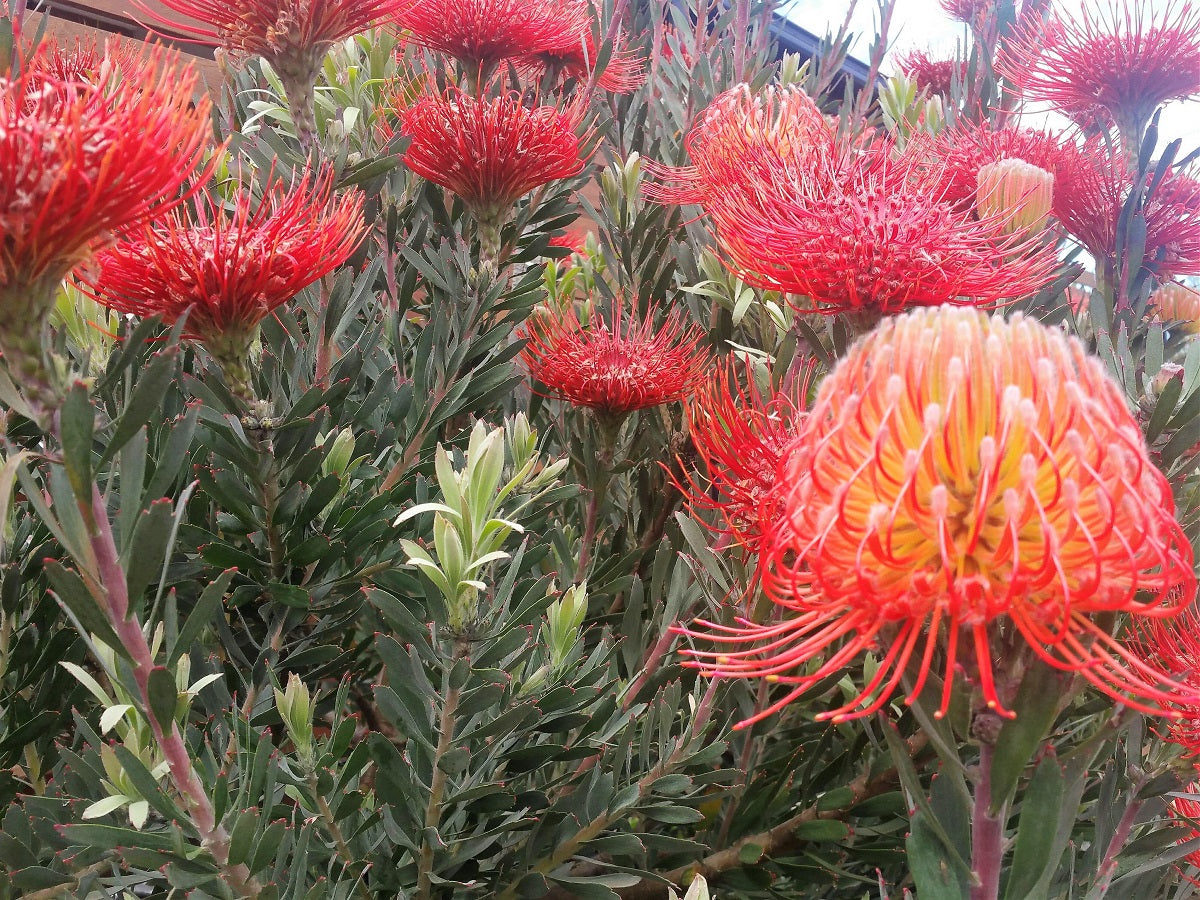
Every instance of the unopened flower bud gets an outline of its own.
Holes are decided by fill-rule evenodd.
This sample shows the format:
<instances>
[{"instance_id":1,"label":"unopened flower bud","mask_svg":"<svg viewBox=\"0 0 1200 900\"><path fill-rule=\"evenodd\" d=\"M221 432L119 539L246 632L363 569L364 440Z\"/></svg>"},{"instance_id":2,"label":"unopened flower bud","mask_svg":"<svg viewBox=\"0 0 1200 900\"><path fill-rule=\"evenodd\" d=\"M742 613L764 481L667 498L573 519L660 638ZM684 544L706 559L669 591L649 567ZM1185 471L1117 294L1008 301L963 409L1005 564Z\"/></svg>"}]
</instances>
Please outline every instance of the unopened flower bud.
<instances>
[{"instance_id":1,"label":"unopened flower bud","mask_svg":"<svg viewBox=\"0 0 1200 900\"><path fill-rule=\"evenodd\" d=\"M561 667L567 660L578 641L579 633L585 619L588 605L587 587L585 582L568 589L559 600L551 604L547 611L546 621L543 627L543 636L548 646L552 667L556 669Z\"/></svg>"},{"instance_id":2,"label":"unopened flower bud","mask_svg":"<svg viewBox=\"0 0 1200 900\"><path fill-rule=\"evenodd\" d=\"M355 446L355 440L352 430L348 427L339 431L322 463L322 471L324 475L335 475L340 477L346 473L353 457Z\"/></svg>"},{"instance_id":3,"label":"unopened flower bud","mask_svg":"<svg viewBox=\"0 0 1200 900\"><path fill-rule=\"evenodd\" d=\"M980 217L1002 217L1004 231L1009 234L1034 233L1044 228L1052 206L1054 178L1053 174L1021 159L1008 158L980 167L977 176L976 209Z\"/></svg>"},{"instance_id":4,"label":"unopened flower bud","mask_svg":"<svg viewBox=\"0 0 1200 900\"><path fill-rule=\"evenodd\" d=\"M313 757L313 704L310 692L297 675L292 672L284 690L275 689L274 694L277 709L283 721L284 727L296 750L297 755L302 762L311 764Z\"/></svg>"}]
</instances>

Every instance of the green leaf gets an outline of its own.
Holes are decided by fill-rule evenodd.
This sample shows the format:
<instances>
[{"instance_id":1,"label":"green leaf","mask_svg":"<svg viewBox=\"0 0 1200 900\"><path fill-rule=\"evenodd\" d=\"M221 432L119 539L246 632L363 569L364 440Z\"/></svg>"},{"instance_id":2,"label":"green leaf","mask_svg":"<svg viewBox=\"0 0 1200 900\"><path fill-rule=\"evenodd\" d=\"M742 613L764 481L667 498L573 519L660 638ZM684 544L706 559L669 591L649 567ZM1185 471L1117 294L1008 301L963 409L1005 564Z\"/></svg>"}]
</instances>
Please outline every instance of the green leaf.
<instances>
[{"instance_id":1,"label":"green leaf","mask_svg":"<svg viewBox=\"0 0 1200 900\"><path fill-rule=\"evenodd\" d=\"M752 865L758 862L764 856L765 849L762 845L751 842L740 846L738 850L738 861L744 865Z\"/></svg>"},{"instance_id":2,"label":"green leaf","mask_svg":"<svg viewBox=\"0 0 1200 900\"><path fill-rule=\"evenodd\" d=\"M168 552L173 532L172 524L173 514L172 504L169 500L163 499L154 502L138 519L130 544L130 550L126 567L127 590L131 610L135 610L152 580L160 577L164 560Z\"/></svg>"},{"instance_id":3,"label":"green leaf","mask_svg":"<svg viewBox=\"0 0 1200 900\"><path fill-rule=\"evenodd\" d=\"M93 488L92 465L92 448L94 435L95 415L85 386L80 382L76 382L69 391L60 411L60 429L63 452L63 462L76 500L85 504L90 502Z\"/></svg>"},{"instance_id":4,"label":"green leaf","mask_svg":"<svg viewBox=\"0 0 1200 900\"><path fill-rule=\"evenodd\" d=\"M174 381L175 370L178 353L178 347L169 347L153 356L149 364L140 376L125 408L115 423L112 434L100 458L101 464L112 458L160 409L166 392Z\"/></svg>"},{"instance_id":5,"label":"green leaf","mask_svg":"<svg viewBox=\"0 0 1200 900\"><path fill-rule=\"evenodd\" d=\"M179 693L172 672L163 666L155 666L149 673L147 688L150 711L164 732L170 732L174 722Z\"/></svg>"},{"instance_id":6,"label":"green leaf","mask_svg":"<svg viewBox=\"0 0 1200 900\"><path fill-rule=\"evenodd\" d=\"M1184 385L1182 377L1174 377L1169 379L1157 399L1155 407L1146 428L1146 438L1148 442L1153 442L1162 432L1175 409Z\"/></svg>"},{"instance_id":7,"label":"green leaf","mask_svg":"<svg viewBox=\"0 0 1200 900\"><path fill-rule=\"evenodd\" d=\"M1055 842L1059 815L1063 805L1066 783L1061 764L1051 755L1047 755L1039 763L1022 800L1009 881L1004 895L1007 900L1038 900L1045 892L1039 885L1053 875L1062 854L1062 847Z\"/></svg>"},{"instance_id":8,"label":"green leaf","mask_svg":"<svg viewBox=\"0 0 1200 900\"><path fill-rule=\"evenodd\" d=\"M906 845L909 868L921 900L967 900L969 892L957 873L957 866L947 858L941 838L930 825L926 814L922 811L917 811L912 818Z\"/></svg>"},{"instance_id":9,"label":"green leaf","mask_svg":"<svg viewBox=\"0 0 1200 900\"><path fill-rule=\"evenodd\" d=\"M188 616L167 656L167 665L173 665L182 654L188 651L206 627L217 619L223 610L223 601L225 593L236 569L226 569L205 587L192 611Z\"/></svg>"},{"instance_id":10,"label":"green leaf","mask_svg":"<svg viewBox=\"0 0 1200 900\"><path fill-rule=\"evenodd\" d=\"M257 833L260 819L257 811L249 808L238 815L230 832L228 856L228 865L233 866L240 865L246 861L253 844L253 839Z\"/></svg>"},{"instance_id":11,"label":"green leaf","mask_svg":"<svg viewBox=\"0 0 1200 900\"><path fill-rule=\"evenodd\" d=\"M849 835L850 831L848 827L843 821L816 819L811 821L803 822L795 829L794 834L798 839L816 842L837 842L845 840Z\"/></svg>"},{"instance_id":12,"label":"green leaf","mask_svg":"<svg viewBox=\"0 0 1200 900\"><path fill-rule=\"evenodd\" d=\"M176 837L168 832L139 832L130 828L95 824L76 824L63 826L62 831L64 837L73 844L100 849L133 848L173 852L177 845Z\"/></svg>"},{"instance_id":13,"label":"green leaf","mask_svg":"<svg viewBox=\"0 0 1200 900\"><path fill-rule=\"evenodd\" d=\"M125 649L112 627L106 613L91 594L78 574L65 568L57 561L49 560L43 565L56 600L73 615L83 630L117 651L121 655L127 656Z\"/></svg>"},{"instance_id":14,"label":"green leaf","mask_svg":"<svg viewBox=\"0 0 1200 900\"><path fill-rule=\"evenodd\" d=\"M1045 739L1056 718L1062 695L1063 680L1055 670L1036 658L1030 664L1023 678L1013 705L1018 716L1005 722L996 741L991 769L992 815L1007 807L1015 792L1020 776Z\"/></svg>"}]
</instances>

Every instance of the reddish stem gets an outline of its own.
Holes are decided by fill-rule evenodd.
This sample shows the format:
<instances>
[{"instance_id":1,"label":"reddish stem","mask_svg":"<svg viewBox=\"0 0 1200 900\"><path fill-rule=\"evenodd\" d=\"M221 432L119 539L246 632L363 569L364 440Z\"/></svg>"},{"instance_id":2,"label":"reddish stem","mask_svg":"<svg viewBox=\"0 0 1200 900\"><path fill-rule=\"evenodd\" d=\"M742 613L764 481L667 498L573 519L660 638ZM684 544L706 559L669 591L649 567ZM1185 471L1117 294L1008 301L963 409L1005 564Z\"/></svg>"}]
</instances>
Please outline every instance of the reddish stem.
<instances>
[{"instance_id":1,"label":"reddish stem","mask_svg":"<svg viewBox=\"0 0 1200 900\"><path fill-rule=\"evenodd\" d=\"M980 750L979 775L976 783L972 821L972 866L979 883L971 887L970 900L997 900L999 892L1003 846L1003 828L1007 810L1000 808L994 815L989 811L992 803L991 788L991 775L993 748L990 743L982 743Z\"/></svg>"}]
</instances>

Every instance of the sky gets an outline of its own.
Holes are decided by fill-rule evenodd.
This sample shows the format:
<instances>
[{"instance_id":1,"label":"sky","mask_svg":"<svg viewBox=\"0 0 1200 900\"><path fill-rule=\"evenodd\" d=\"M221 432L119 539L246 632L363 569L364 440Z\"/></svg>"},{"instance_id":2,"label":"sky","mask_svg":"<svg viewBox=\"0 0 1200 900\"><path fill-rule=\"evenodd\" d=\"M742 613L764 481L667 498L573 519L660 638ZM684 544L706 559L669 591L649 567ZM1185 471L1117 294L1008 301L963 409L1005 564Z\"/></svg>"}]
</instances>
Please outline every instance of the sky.
<instances>
[{"instance_id":1,"label":"sky","mask_svg":"<svg viewBox=\"0 0 1200 900\"><path fill-rule=\"evenodd\" d=\"M891 51L905 52L914 49L926 49L937 55L951 56L959 43L966 43L967 27L952 20L944 13L936 0L897 0L891 31ZM849 0L780 0L780 10L799 25L820 36L837 29L845 17ZM1200 100L1172 103L1165 107L1160 122L1160 148L1173 138L1182 138L1181 156L1200 146ZM875 34L878 11L876 0L858 0L851 22L852 30L860 36L851 52L862 60L868 55L870 41ZM1035 126L1045 124L1031 116L1026 119L1026 125ZM1063 5L1064 11L1069 11L1070 5Z\"/></svg>"}]
</instances>

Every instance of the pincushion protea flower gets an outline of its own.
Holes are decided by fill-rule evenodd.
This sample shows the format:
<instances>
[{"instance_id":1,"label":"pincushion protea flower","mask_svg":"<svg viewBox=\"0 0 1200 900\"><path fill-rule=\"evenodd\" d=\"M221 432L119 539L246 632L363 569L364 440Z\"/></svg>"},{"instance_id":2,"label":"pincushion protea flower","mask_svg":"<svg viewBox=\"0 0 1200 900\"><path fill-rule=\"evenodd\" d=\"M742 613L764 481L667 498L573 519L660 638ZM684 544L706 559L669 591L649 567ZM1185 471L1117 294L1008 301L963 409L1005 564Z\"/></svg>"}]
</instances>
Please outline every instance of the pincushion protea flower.
<instances>
[{"instance_id":1,"label":"pincushion protea flower","mask_svg":"<svg viewBox=\"0 0 1200 900\"><path fill-rule=\"evenodd\" d=\"M1166 282L1155 289L1150 298L1150 304L1159 320L1168 323L1181 323L1185 330L1194 333L1200 329L1200 291L1178 282Z\"/></svg>"},{"instance_id":2,"label":"pincushion protea flower","mask_svg":"<svg viewBox=\"0 0 1200 900\"><path fill-rule=\"evenodd\" d=\"M1021 159L1003 159L997 162L981 166L977 174L976 211L981 218L999 217L1005 219L1004 230L1012 234L1034 233L1045 228L1053 203L1054 174Z\"/></svg>"},{"instance_id":3,"label":"pincushion protea flower","mask_svg":"<svg viewBox=\"0 0 1200 900\"><path fill-rule=\"evenodd\" d=\"M235 56L259 56L265 59L279 75L286 91L288 104L299 139L307 149L316 138L316 126L313 109L314 85L326 52L334 43L362 32L378 23L390 20L402 9L410 5L411 0L201 0L160 0L163 7L196 21L181 22L165 17L144 3L138 2L138 7L150 21L199 42L220 46Z\"/></svg>"},{"instance_id":4,"label":"pincushion protea flower","mask_svg":"<svg viewBox=\"0 0 1200 900\"><path fill-rule=\"evenodd\" d=\"M585 135L578 134L584 116L580 105L526 107L515 92L488 99L477 99L453 87L440 96L425 95L400 114L402 134L412 138L403 158L409 169L453 192L469 207L478 220L485 258L495 259L499 250L499 231L514 204L526 194L547 183L579 174L585 164Z\"/></svg>"},{"instance_id":5,"label":"pincushion protea flower","mask_svg":"<svg viewBox=\"0 0 1200 900\"><path fill-rule=\"evenodd\" d=\"M614 301L611 322L607 322L594 306L585 328L572 308L560 314L546 313L533 317L526 329L527 344L520 354L532 378L544 386L548 395L594 410L605 423L618 423L630 412L686 398L701 384L708 367L708 353L698 345L704 334L698 327L686 323L681 313L672 310L661 324L655 325L655 309L649 309L644 317L628 316L622 300Z\"/></svg>"},{"instance_id":6,"label":"pincushion protea flower","mask_svg":"<svg viewBox=\"0 0 1200 900\"><path fill-rule=\"evenodd\" d=\"M587 84L592 77L597 63L597 50L590 28L570 46L548 50L526 57L516 69L525 81L537 83L554 82L573 78L578 84ZM610 57L603 70L595 79L595 86L612 93L625 94L633 92L645 82L646 74L641 60L636 54L623 50L618 39L614 44Z\"/></svg>"},{"instance_id":7,"label":"pincushion protea flower","mask_svg":"<svg viewBox=\"0 0 1200 900\"><path fill-rule=\"evenodd\" d=\"M759 388L749 362L740 367L732 357L726 365L719 367L685 403L687 430L706 475L685 477L686 484L677 484L693 513L711 509L721 517L714 529L728 535L749 552L757 552L777 513L777 475L786 449L792 444L805 417L807 396L815 368L810 364L787 386L766 396ZM744 369L744 378L739 378L738 369Z\"/></svg>"},{"instance_id":8,"label":"pincushion protea flower","mask_svg":"<svg viewBox=\"0 0 1200 900\"><path fill-rule=\"evenodd\" d=\"M798 305L807 311L851 312L867 318L896 312L908 306L953 303L992 305L1032 293L1049 281L1058 265L1052 245L1005 233L1005 216L977 218L973 211L944 202L930 187L926 168L929 152L925 141L912 140L901 154L889 139L842 141L809 98L797 89L769 92L758 98L744 85L719 97L700 119L685 141L694 166L678 170L650 166L647 172L667 183L647 188L647 194L660 202L698 202L712 222L717 240L740 276L756 286L806 296L813 302Z\"/></svg>"},{"instance_id":9,"label":"pincushion protea flower","mask_svg":"<svg viewBox=\"0 0 1200 900\"><path fill-rule=\"evenodd\" d=\"M1200 782L1193 782L1186 787L1187 796L1175 796L1170 799L1169 810L1172 816L1179 820L1178 824L1180 828L1187 829L1188 834L1176 841L1178 845L1200 837L1200 832L1190 823L1186 819L1200 821ZM1200 850L1193 850L1184 857L1185 861L1193 866L1200 867ZM1185 875L1194 886L1200 887L1200 882Z\"/></svg>"},{"instance_id":10,"label":"pincushion protea flower","mask_svg":"<svg viewBox=\"0 0 1200 900\"><path fill-rule=\"evenodd\" d=\"M1195 606L1190 606L1180 615L1171 619L1151 619L1140 623L1130 647L1146 662L1169 673L1178 682L1186 686L1186 690L1180 692L1180 702L1183 715L1170 723L1169 729L1161 736L1181 747L1186 758L1193 759L1200 757L1200 615Z\"/></svg>"},{"instance_id":11,"label":"pincushion protea flower","mask_svg":"<svg viewBox=\"0 0 1200 900\"><path fill-rule=\"evenodd\" d=\"M734 190L751 200L783 180L782 172L796 178L831 179L840 160L833 127L806 92L795 86L782 88L770 87L756 93L745 84L740 84L718 96L702 114L683 141L692 165L681 167L663 166L647 159L643 167L649 179L642 188L646 196L660 203L705 205L709 199Z\"/></svg>"},{"instance_id":12,"label":"pincushion protea flower","mask_svg":"<svg viewBox=\"0 0 1200 900\"><path fill-rule=\"evenodd\" d=\"M1054 213L1064 228L1100 262L1115 257L1122 211L1135 185L1122 160L1106 153L1102 141L1092 141L1067 156L1059 168ZM1168 172L1146 200L1142 211L1146 228L1144 265L1160 278L1182 275L1200 275L1200 182L1193 169L1176 167Z\"/></svg>"},{"instance_id":13,"label":"pincushion protea flower","mask_svg":"<svg viewBox=\"0 0 1200 900\"><path fill-rule=\"evenodd\" d=\"M879 649L880 665L851 701L818 717L837 720L868 715L889 701L911 663L918 673L907 699L919 696L936 661L945 678L939 713L947 711L956 670L963 666L992 710L1007 716L1004 660L1022 645L1053 668L1076 672L1107 695L1138 710L1177 713L1196 698L1112 637L1092 615L1123 611L1134 618L1175 616L1196 598L1192 547L1176 521L1171 486L1152 463L1121 391L1078 341L1016 313L1009 321L977 311L943 306L890 319L859 341L823 382L799 436L779 469L781 497L763 581L781 616L777 621L726 626L703 621L681 632L720 643L718 651L692 650L690 663L712 676L769 679L794 686L788 695L742 725L759 720L845 667L865 650Z\"/></svg>"},{"instance_id":14,"label":"pincushion protea flower","mask_svg":"<svg viewBox=\"0 0 1200 900\"><path fill-rule=\"evenodd\" d=\"M926 51L914 50L900 57L897 62L899 69L921 89L937 95L950 96L954 82L963 83L967 76L967 66L965 61L954 58L932 58Z\"/></svg>"},{"instance_id":15,"label":"pincushion protea flower","mask_svg":"<svg viewBox=\"0 0 1200 900\"><path fill-rule=\"evenodd\" d=\"M470 77L478 83L485 83L501 61L550 51L568 52L583 40L590 27L589 4L575 0L426 0L406 4L396 15L397 23L409 32L416 42L454 57L466 65Z\"/></svg>"},{"instance_id":16,"label":"pincushion protea flower","mask_svg":"<svg viewBox=\"0 0 1200 900\"><path fill-rule=\"evenodd\" d=\"M97 299L114 310L146 317L160 314L168 324L186 314L186 337L203 343L220 366L234 394L251 408L254 403L247 366L249 349L260 321L311 283L344 263L360 242L364 230L361 194L347 194L332 200L333 172L328 172L288 189L278 180L268 186L261 201L255 202L250 187L240 187L229 200L209 188L202 193L191 218L180 209L99 255L88 287Z\"/></svg>"},{"instance_id":17,"label":"pincushion protea flower","mask_svg":"<svg viewBox=\"0 0 1200 900\"><path fill-rule=\"evenodd\" d=\"M941 133L932 144L927 145L930 190L944 201L969 207L975 204L979 168L1006 160L1020 160L1054 175L1067 160L1071 147L1063 144L1059 137L1048 132L1012 127L993 128L987 123L962 125Z\"/></svg>"},{"instance_id":18,"label":"pincushion protea flower","mask_svg":"<svg viewBox=\"0 0 1200 900\"><path fill-rule=\"evenodd\" d=\"M56 392L42 357L41 330L59 285L73 267L86 260L97 244L111 239L113 233L133 226L180 203L179 190L202 159L209 131L207 98L192 102L195 82L191 69L177 70L159 53L130 68L131 77L113 85L57 80L33 66L15 80L0 78L0 342L11 370L38 406L53 407Z\"/></svg>"},{"instance_id":19,"label":"pincushion protea flower","mask_svg":"<svg viewBox=\"0 0 1200 900\"><path fill-rule=\"evenodd\" d=\"M1011 36L997 64L998 70L1018 87L1026 100L1050 102L1073 118L1094 117L1094 107L1103 107L1118 125L1129 144L1127 152L1137 153L1142 129L1155 108L1168 101L1186 99L1200 93L1200 7L1188 0L1168 0L1156 16L1146 0L1116 3L1111 0L1107 6L1083 4L1079 16L1054 15L1044 23L1036 17L1026 17L1021 27Z\"/></svg>"}]
</instances>

